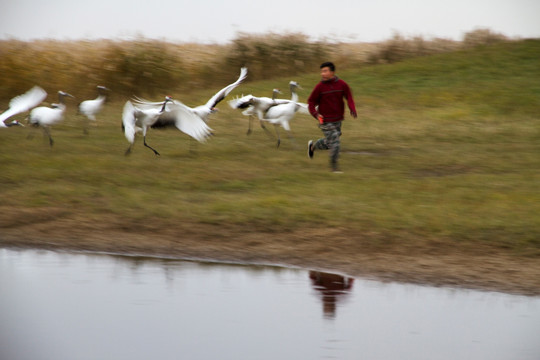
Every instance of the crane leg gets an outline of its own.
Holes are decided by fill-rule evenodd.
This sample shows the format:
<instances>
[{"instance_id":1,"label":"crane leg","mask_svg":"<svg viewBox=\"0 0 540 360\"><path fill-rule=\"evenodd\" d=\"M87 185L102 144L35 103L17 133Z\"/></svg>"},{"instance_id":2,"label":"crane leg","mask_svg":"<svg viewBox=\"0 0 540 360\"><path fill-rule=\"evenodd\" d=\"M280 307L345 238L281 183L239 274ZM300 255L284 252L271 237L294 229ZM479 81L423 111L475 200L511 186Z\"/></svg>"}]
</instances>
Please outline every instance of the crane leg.
<instances>
[{"instance_id":1,"label":"crane leg","mask_svg":"<svg viewBox=\"0 0 540 360\"><path fill-rule=\"evenodd\" d=\"M50 133L50 132L49 128L44 126L43 129L46 136L48 137L50 146L52 147L54 143L54 142Z\"/></svg>"},{"instance_id":2,"label":"crane leg","mask_svg":"<svg viewBox=\"0 0 540 360\"><path fill-rule=\"evenodd\" d=\"M146 138L145 136L143 137L144 141L144 146L150 148L155 154L156 155L160 156L160 153L156 150L150 146L146 143Z\"/></svg>"},{"instance_id":3,"label":"crane leg","mask_svg":"<svg viewBox=\"0 0 540 360\"><path fill-rule=\"evenodd\" d=\"M37 131L37 126L33 124L32 127L33 129L30 130L27 136L27 139L33 139L34 135L35 135L35 131Z\"/></svg>"},{"instance_id":4,"label":"crane leg","mask_svg":"<svg viewBox=\"0 0 540 360\"><path fill-rule=\"evenodd\" d=\"M260 122L261 128L263 128L264 129L266 134L271 138L274 139L274 137L271 133L266 127L264 124L264 123L261 119Z\"/></svg>"},{"instance_id":5,"label":"crane leg","mask_svg":"<svg viewBox=\"0 0 540 360\"><path fill-rule=\"evenodd\" d=\"M124 156L125 155L126 156L130 155L132 148L132 144L130 144L130 145L125 152Z\"/></svg>"},{"instance_id":6,"label":"crane leg","mask_svg":"<svg viewBox=\"0 0 540 360\"><path fill-rule=\"evenodd\" d=\"M287 131L288 136L295 149L298 149L298 146L295 139L292 135L291 131Z\"/></svg>"},{"instance_id":7,"label":"crane leg","mask_svg":"<svg viewBox=\"0 0 540 360\"><path fill-rule=\"evenodd\" d=\"M83 134L85 135L89 135L89 127L90 123L88 118L85 117L83 121Z\"/></svg>"},{"instance_id":8,"label":"crane leg","mask_svg":"<svg viewBox=\"0 0 540 360\"><path fill-rule=\"evenodd\" d=\"M277 137L277 148L279 148L281 140L280 139L279 126L280 125L276 124L274 125Z\"/></svg>"},{"instance_id":9,"label":"crane leg","mask_svg":"<svg viewBox=\"0 0 540 360\"><path fill-rule=\"evenodd\" d=\"M250 135L252 131L251 127L252 121L252 115L249 115L248 120L248 126L247 135Z\"/></svg>"}]
</instances>

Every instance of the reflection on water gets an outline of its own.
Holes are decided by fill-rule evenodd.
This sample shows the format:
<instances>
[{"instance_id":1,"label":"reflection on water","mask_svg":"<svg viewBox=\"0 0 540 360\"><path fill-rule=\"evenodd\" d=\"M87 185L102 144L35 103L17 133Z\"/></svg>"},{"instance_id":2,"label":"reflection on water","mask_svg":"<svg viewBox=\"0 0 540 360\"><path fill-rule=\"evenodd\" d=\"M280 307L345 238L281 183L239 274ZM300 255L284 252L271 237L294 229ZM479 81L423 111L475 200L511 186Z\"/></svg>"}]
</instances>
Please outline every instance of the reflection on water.
<instances>
[{"instance_id":1,"label":"reflection on water","mask_svg":"<svg viewBox=\"0 0 540 360\"><path fill-rule=\"evenodd\" d=\"M335 274L314 271L310 271L309 276L312 281L312 284L315 289L320 292L323 305L323 312L326 318L334 318L336 314L337 301L345 297L350 292L354 279Z\"/></svg>"},{"instance_id":2,"label":"reflection on water","mask_svg":"<svg viewBox=\"0 0 540 360\"><path fill-rule=\"evenodd\" d=\"M509 359L540 360L540 298L516 296L494 293L377 282L312 271L275 267L230 265L141 258L0 249L0 360L141 359L323 359Z\"/></svg>"}]
</instances>

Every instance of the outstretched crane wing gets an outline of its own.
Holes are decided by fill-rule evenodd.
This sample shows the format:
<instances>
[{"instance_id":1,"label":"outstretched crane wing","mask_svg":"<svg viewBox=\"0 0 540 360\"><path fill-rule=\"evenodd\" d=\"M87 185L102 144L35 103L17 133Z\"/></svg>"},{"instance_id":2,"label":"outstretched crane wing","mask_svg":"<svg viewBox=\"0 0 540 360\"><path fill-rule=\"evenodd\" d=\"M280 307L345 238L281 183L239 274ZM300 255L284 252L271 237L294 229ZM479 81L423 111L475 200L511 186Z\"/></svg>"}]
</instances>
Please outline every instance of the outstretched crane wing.
<instances>
[{"instance_id":1,"label":"outstretched crane wing","mask_svg":"<svg viewBox=\"0 0 540 360\"><path fill-rule=\"evenodd\" d=\"M308 104L296 102L297 108L297 112L304 114L310 115L308 107Z\"/></svg>"},{"instance_id":2,"label":"outstretched crane wing","mask_svg":"<svg viewBox=\"0 0 540 360\"><path fill-rule=\"evenodd\" d=\"M174 124L179 130L201 142L205 142L207 138L211 135L212 129L197 115L193 111L193 110L182 103L178 101L173 101L168 112L164 112L163 117L169 119L174 116Z\"/></svg>"},{"instance_id":3,"label":"outstretched crane wing","mask_svg":"<svg viewBox=\"0 0 540 360\"><path fill-rule=\"evenodd\" d=\"M153 109L157 108L160 109L163 105L163 101L154 102L143 99L136 96L133 96L131 100L131 101L137 108L142 110Z\"/></svg>"},{"instance_id":4,"label":"outstretched crane wing","mask_svg":"<svg viewBox=\"0 0 540 360\"><path fill-rule=\"evenodd\" d=\"M0 115L0 122L4 123L3 122L12 116L30 110L38 105L47 97L47 93L40 86L35 86L25 93L14 98L10 101L9 105L9 109Z\"/></svg>"},{"instance_id":5,"label":"outstretched crane wing","mask_svg":"<svg viewBox=\"0 0 540 360\"><path fill-rule=\"evenodd\" d=\"M136 127L136 120L135 113L136 109L130 101L127 101L124 106L123 110L122 123L122 127L126 138L132 145L135 139Z\"/></svg>"},{"instance_id":6,"label":"outstretched crane wing","mask_svg":"<svg viewBox=\"0 0 540 360\"><path fill-rule=\"evenodd\" d=\"M248 70L246 67L242 67L241 70L239 78L233 83L229 85L222 89L213 96L206 104L207 107L211 109L213 108L221 101L235 88L241 83L244 81L247 76Z\"/></svg>"}]
</instances>

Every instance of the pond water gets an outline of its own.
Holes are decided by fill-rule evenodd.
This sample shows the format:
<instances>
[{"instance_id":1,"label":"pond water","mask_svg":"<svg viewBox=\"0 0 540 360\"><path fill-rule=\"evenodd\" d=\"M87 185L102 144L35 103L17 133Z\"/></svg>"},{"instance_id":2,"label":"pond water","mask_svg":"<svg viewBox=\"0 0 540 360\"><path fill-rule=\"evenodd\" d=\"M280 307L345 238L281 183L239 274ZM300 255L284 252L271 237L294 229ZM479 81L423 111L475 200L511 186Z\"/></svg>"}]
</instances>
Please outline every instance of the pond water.
<instances>
[{"instance_id":1,"label":"pond water","mask_svg":"<svg viewBox=\"0 0 540 360\"><path fill-rule=\"evenodd\" d=\"M540 298L509 295L500 293L430 287L347 278L339 275L279 267L233 265L147 258L88 254L60 253L47 251L0 249L0 360L158 359L440 359L540 359Z\"/></svg>"}]
</instances>

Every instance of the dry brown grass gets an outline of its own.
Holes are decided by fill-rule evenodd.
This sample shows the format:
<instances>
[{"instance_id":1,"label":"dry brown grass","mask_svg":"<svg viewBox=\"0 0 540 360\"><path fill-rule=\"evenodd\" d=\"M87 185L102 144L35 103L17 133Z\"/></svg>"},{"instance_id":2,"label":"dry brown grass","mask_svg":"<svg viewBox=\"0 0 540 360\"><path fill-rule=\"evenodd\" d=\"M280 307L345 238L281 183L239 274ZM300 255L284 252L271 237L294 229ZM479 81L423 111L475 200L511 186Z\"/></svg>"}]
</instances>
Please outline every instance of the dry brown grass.
<instances>
[{"instance_id":1,"label":"dry brown grass","mask_svg":"<svg viewBox=\"0 0 540 360\"><path fill-rule=\"evenodd\" d=\"M480 28L464 34L463 41L456 41L443 38L436 38L427 40L420 36L416 36L407 38L397 33L391 39L376 45L369 53L367 57L367 62L372 64L383 63L395 63L410 58L449 52L472 47L484 45L491 45L510 40L504 35L485 28Z\"/></svg>"},{"instance_id":2,"label":"dry brown grass","mask_svg":"<svg viewBox=\"0 0 540 360\"><path fill-rule=\"evenodd\" d=\"M479 29L466 34L462 43L446 39L435 39L427 40L421 37L405 38L397 33L392 39L378 44L366 43L338 43L327 41L312 41L305 35L300 33L255 35L241 34L229 44L212 44L176 43L141 38L129 41L102 40L96 41L66 41L44 40L26 42L15 40L0 41L0 99L6 100L29 89L36 83L52 94L61 89L75 94L82 99L95 96L95 85L102 84L108 86L117 94L124 96L138 95L149 96L192 90L197 88L216 87L231 80L231 74L235 74L240 66L248 66L250 71L249 81L317 72L319 63L329 60L334 61L340 69L355 68L362 64L393 63L407 58L457 50L462 48L508 40L504 36L485 29Z\"/></svg>"}]
</instances>

